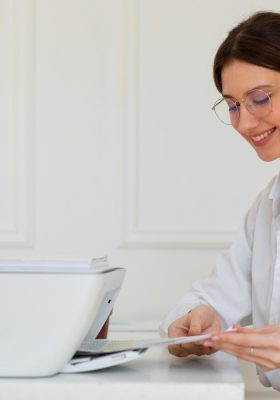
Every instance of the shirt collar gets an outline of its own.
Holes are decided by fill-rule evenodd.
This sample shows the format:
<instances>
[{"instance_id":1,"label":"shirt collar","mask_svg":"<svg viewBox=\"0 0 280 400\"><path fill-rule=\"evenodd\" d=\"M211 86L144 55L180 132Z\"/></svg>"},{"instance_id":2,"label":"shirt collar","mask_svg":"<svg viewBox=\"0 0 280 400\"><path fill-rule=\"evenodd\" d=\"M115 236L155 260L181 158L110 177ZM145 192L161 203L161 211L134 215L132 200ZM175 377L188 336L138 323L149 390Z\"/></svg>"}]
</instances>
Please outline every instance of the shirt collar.
<instances>
[{"instance_id":1,"label":"shirt collar","mask_svg":"<svg viewBox=\"0 0 280 400\"><path fill-rule=\"evenodd\" d=\"M274 182L271 188L268 198L273 201L272 208L273 217L277 217L280 213L280 172L275 178Z\"/></svg>"},{"instance_id":2,"label":"shirt collar","mask_svg":"<svg viewBox=\"0 0 280 400\"><path fill-rule=\"evenodd\" d=\"M280 197L280 172L274 179L273 185L272 186L268 197L270 200L274 200Z\"/></svg>"}]
</instances>

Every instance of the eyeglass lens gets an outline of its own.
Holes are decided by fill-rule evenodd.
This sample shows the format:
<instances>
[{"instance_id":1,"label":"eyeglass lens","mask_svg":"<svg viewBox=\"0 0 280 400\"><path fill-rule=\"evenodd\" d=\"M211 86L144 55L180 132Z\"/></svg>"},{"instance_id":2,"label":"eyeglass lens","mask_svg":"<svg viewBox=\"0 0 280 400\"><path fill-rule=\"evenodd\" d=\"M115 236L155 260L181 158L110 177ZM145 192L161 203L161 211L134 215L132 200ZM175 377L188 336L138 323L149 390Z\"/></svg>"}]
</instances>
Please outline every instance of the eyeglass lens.
<instances>
[{"instance_id":1,"label":"eyeglass lens","mask_svg":"<svg viewBox=\"0 0 280 400\"><path fill-rule=\"evenodd\" d=\"M266 117L271 111L271 103L269 94L261 90L255 90L247 94L247 95L243 101L246 108L250 113L258 118ZM235 125L238 123L240 115L240 103L227 98L225 98L214 106L214 110L217 116L223 123L231 125Z\"/></svg>"}]
</instances>

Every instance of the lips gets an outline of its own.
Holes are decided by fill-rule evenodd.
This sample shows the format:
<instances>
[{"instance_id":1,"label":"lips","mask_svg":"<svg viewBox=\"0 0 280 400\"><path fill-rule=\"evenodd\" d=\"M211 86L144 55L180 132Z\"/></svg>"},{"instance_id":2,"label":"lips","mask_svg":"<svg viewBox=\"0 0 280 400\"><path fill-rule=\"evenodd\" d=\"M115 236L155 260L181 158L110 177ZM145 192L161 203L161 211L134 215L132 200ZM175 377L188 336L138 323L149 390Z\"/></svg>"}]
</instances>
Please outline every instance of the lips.
<instances>
[{"instance_id":1,"label":"lips","mask_svg":"<svg viewBox=\"0 0 280 400\"><path fill-rule=\"evenodd\" d=\"M250 137L250 138L255 146L262 146L266 144L271 138L276 129L276 127L274 127L270 129L261 133Z\"/></svg>"}]
</instances>

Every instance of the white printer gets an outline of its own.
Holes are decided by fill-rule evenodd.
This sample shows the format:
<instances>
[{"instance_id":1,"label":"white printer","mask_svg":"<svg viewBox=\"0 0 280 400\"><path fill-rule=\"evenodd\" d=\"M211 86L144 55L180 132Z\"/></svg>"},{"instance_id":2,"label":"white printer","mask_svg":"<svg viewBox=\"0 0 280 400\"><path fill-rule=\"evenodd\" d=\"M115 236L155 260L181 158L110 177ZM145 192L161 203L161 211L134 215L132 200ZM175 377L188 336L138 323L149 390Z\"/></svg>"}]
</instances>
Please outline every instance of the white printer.
<instances>
[{"instance_id":1,"label":"white printer","mask_svg":"<svg viewBox=\"0 0 280 400\"><path fill-rule=\"evenodd\" d=\"M0 260L0 377L32 377L53 375L61 371L72 357L85 337L89 335L94 338L98 333L108 317L115 302L124 278L125 268L116 268L102 267L99 262L95 263L85 261L21 260Z\"/></svg>"}]
</instances>

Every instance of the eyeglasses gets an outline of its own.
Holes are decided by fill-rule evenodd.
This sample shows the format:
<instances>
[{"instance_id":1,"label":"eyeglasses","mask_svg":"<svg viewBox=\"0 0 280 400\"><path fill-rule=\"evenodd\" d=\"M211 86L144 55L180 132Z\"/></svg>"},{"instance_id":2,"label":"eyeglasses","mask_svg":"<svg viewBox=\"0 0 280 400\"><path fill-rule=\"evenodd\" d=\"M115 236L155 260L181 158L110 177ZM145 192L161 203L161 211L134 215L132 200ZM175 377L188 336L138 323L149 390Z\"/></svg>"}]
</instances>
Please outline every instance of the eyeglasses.
<instances>
[{"instance_id":1,"label":"eyeglasses","mask_svg":"<svg viewBox=\"0 0 280 400\"><path fill-rule=\"evenodd\" d=\"M222 98L216 101L212 109L215 113L219 120L225 124L230 125L236 126L238 124L240 117L240 106L242 102L249 113L253 115L258 118L262 118L268 115L272 110L271 95L273 94L270 92L266 92L260 89L254 89L248 93L244 98L239 101L235 101L229 98Z\"/></svg>"}]
</instances>

